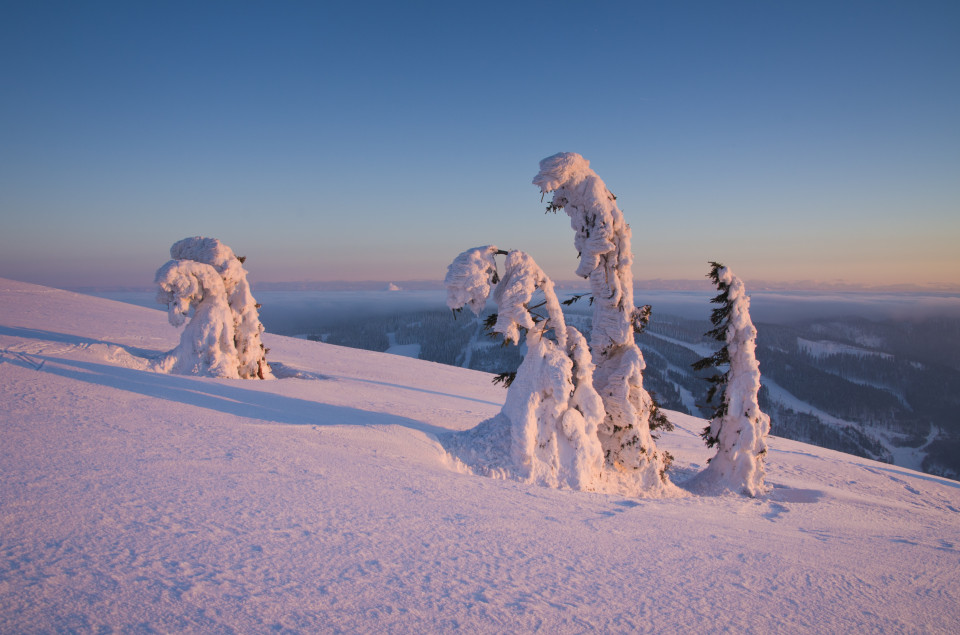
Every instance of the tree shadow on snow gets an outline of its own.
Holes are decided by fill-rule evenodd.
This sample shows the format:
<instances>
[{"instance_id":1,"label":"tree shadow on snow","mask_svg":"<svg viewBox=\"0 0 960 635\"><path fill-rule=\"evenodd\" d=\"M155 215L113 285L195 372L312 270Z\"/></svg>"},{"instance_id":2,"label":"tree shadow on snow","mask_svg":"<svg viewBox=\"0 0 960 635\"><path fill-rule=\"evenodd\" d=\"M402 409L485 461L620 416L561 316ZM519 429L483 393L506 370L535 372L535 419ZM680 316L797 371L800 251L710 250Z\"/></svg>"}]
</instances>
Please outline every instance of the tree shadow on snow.
<instances>
[{"instance_id":1,"label":"tree shadow on snow","mask_svg":"<svg viewBox=\"0 0 960 635\"><path fill-rule=\"evenodd\" d=\"M420 392L431 395L435 395L445 397L450 397L466 401L470 401L474 402L498 407L502 407L503 403L486 400L455 393L438 391L382 381L352 377L351 379L355 381L395 388Z\"/></svg>"},{"instance_id":2,"label":"tree shadow on snow","mask_svg":"<svg viewBox=\"0 0 960 635\"><path fill-rule=\"evenodd\" d=\"M170 351L165 350L139 348L110 341L35 329L0 325L0 335L8 335L28 339L40 340L77 346L86 346L98 344L113 346L124 350L133 356L153 363ZM305 370L276 361L268 360L276 379L329 380L337 378ZM438 391L375 380L359 378L351 378L356 381L406 390L411 390L428 394L455 398L499 407L503 404L464 395ZM436 428L442 432L450 432L446 429ZM41 357L41 355L30 353L33 357ZM185 375L167 375L188 378Z\"/></svg>"},{"instance_id":3,"label":"tree shadow on snow","mask_svg":"<svg viewBox=\"0 0 960 635\"><path fill-rule=\"evenodd\" d=\"M65 359L32 353L30 357L43 361L39 366L19 358L5 359L4 362L41 372L66 378L202 408L240 417L290 425L351 425L356 426L397 425L421 431L435 437L449 430L400 416L348 407L326 404L233 385L244 380L224 380L164 374L90 362Z\"/></svg>"},{"instance_id":4,"label":"tree shadow on snow","mask_svg":"<svg viewBox=\"0 0 960 635\"><path fill-rule=\"evenodd\" d=\"M125 350L133 356L149 359L153 359L167 352L154 349L140 348L100 339L95 339L83 336L73 335L44 330L0 325L0 335L5 335L27 339L40 340L55 343L77 346L87 346L99 344L118 347Z\"/></svg>"}]
</instances>

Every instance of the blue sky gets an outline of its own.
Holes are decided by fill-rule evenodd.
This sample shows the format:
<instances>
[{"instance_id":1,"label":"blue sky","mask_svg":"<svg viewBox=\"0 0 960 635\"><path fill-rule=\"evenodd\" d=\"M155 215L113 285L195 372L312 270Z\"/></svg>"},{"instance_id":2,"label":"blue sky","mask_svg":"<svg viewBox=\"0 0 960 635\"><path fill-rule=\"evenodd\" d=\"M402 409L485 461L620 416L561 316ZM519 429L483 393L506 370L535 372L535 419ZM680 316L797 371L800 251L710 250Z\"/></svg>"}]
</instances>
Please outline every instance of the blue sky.
<instances>
[{"instance_id":1,"label":"blue sky","mask_svg":"<svg viewBox=\"0 0 960 635\"><path fill-rule=\"evenodd\" d=\"M173 242L188 235L216 236L245 256L253 281L439 279L458 252L483 243L530 252L555 279L572 279L576 255L566 215L544 215L539 193L531 183L540 159L562 150L582 153L614 192L633 229L637 279L703 277L709 260L722 260L748 281L842 280L866 284L960 284L960 3L954 2L172 2L35 2L5 2L0 9L0 276L57 286L149 285Z\"/></svg>"}]
</instances>

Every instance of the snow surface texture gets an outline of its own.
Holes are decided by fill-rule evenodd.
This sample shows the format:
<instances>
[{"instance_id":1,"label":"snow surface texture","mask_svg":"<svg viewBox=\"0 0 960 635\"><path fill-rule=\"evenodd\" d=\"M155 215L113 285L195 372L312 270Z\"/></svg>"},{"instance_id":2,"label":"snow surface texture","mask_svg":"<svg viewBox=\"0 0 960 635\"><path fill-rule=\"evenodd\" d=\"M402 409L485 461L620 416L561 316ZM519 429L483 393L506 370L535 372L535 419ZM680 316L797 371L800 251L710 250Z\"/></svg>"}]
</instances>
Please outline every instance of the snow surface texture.
<instances>
[{"instance_id":1,"label":"snow surface texture","mask_svg":"<svg viewBox=\"0 0 960 635\"><path fill-rule=\"evenodd\" d=\"M594 491L602 489L603 452L596 431L604 415L602 401L593 387L593 366L585 339L575 328L567 326L551 281L528 254L513 250L506 255L503 278L494 286L494 299L498 307L497 319L492 330L503 335L506 342L519 343L521 333L525 333L526 354L509 389L503 409L497 416L480 424L477 429L444 437L442 442L452 453L482 474L516 478L529 483ZM449 267L446 279L449 306L457 310L467 305L479 316L496 278L495 246L473 248L458 256ZM536 321L530 307L538 289L543 295L546 318Z\"/></svg>"},{"instance_id":2,"label":"snow surface texture","mask_svg":"<svg viewBox=\"0 0 960 635\"><path fill-rule=\"evenodd\" d=\"M723 400L725 407L723 415L710 422L709 437L717 440L718 451L703 472L696 477L693 489L705 492L732 491L756 496L766 491L764 461L767 450L766 439L770 429L770 418L759 408L760 372L755 352L757 332L752 322L749 311L750 301L742 281L726 267L716 269L717 282L725 286L729 311L726 323L725 340L730 360Z\"/></svg>"},{"instance_id":3,"label":"snow surface texture","mask_svg":"<svg viewBox=\"0 0 960 635\"><path fill-rule=\"evenodd\" d=\"M229 247L214 238L193 237L183 239L173 244L170 250L172 259L157 272L157 284L161 286L157 301L169 307L172 325L179 326L187 312L174 308L183 303L176 293L189 290L191 283L185 281L183 287L161 279L161 274L169 275L175 262L196 262L211 266L222 279L222 288L217 291L222 293L232 315L229 324L234 345L233 358L228 360L223 357L228 352L220 348L215 350L203 350L195 348L200 344L195 332L207 328L199 325L192 330L188 328L184 333L181 343L161 365L175 372L209 373L213 376L270 379L272 374L261 339L263 330L242 262ZM199 305L201 298L190 296L194 306ZM215 365L208 358L215 355L220 356ZM215 291L210 287L208 294Z\"/></svg>"},{"instance_id":4,"label":"snow surface texture","mask_svg":"<svg viewBox=\"0 0 960 635\"><path fill-rule=\"evenodd\" d=\"M755 499L729 496L642 500L476 477L458 468L436 441L436 435L475 427L501 410L505 393L488 374L398 357L265 334L279 382L247 382L149 372L149 358L176 345L176 336L160 311L0 279L0 633L74 632L299 633L334 632L555 632L960 633L960 483L775 437L769 438L768 481L773 489ZM711 453L698 437L705 421L670 412L677 429L662 436L677 458L671 471L677 483L700 470Z\"/></svg>"},{"instance_id":5,"label":"snow surface texture","mask_svg":"<svg viewBox=\"0 0 960 635\"><path fill-rule=\"evenodd\" d=\"M653 496L673 494L674 489L665 474L667 459L657 448L649 428L652 400L643 387L644 359L634 340L634 322L637 312L633 298L631 231L616 203L613 195L583 157L575 153L559 153L541 161L539 172L533 180L543 193L553 192L550 209L565 209L575 233L574 243L581 256L576 274L590 280L594 308L590 346L595 366L594 385L603 400L606 416L598 431L608 466L615 468L623 490Z\"/></svg>"},{"instance_id":6,"label":"snow surface texture","mask_svg":"<svg viewBox=\"0 0 960 635\"><path fill-rule=\"evenodd\" d=\"M575 632L960 633L960 483L771 436L766 493L754 499L729 496L642 500L478 477L459 470L436 441L436 435L475 427L501 410L505 393L487 374L416 360L265 334L279 381L249 382L148 372L149 358L176 345L176 336L160 311L0 279L0 633L76 632L299 633ZM677 429L662 436L677 458L671 471L678 482L699 471L711 454L698 435L705 421L670 412Z\"/></svg>"}]
</instances>

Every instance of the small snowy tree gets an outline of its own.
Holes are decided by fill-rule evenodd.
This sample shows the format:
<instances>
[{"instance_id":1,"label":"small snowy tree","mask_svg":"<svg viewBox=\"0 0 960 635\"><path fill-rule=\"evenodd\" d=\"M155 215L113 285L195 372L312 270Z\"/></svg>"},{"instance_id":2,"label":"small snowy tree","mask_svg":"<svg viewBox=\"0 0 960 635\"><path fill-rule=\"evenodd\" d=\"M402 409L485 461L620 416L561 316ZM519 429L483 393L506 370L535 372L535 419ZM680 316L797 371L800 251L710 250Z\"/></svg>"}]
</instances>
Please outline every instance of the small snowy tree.
<instances>
[{"instance_id":1,"label":"small snowy tree","mask_svg":"<svg viewBox=\"0 0 960 635\"><path fill-rule=\"evenodd\" d=\"M718 352L693 364L695 370L714 368L719 371L708 380L712 382L707 401L717 403L709 424L702 434L708 446L718 448L717 453L690 485L703 491L735 491L754 497L766 491L764 461L767 450L766 440L770 427L769 417L759 408L760 371L755 353L757 332L749 315L749 300L742 281L720 263L712 262L708 276L720 293L710 301L721 306L712 311L711 321L715 328L706 334L725 344Z\"/></svg>"},{"instance_id":2,"label":"small snowy tree","mask_svg":"<svg viewBox=\"0 0 960 635\"><path fill-rule=\"evenodd\" d=\"M554 192L547 211L565 210L575 232L574 243L581 259L576 274L590 280L594 310L590 345L595 366L594 386L603 400L606 416L598 432L608 465L620 479L625 489L646 495L661 495L673 487L665 474L670 457L657 449L650 431L650 418L655 404L643 386L644 358L634 340L634 328L642 319L641 310L634 306L631 240L631 231L616 203L616 199L583 157L575 153L560 153L540 161L540 170L532 182L544 193Z\"/></svg>"},{"instance_id":3,"label":"small snowy tree","mask_svg":"<svg viewBox=\"0 0 960 635\"><path fill-rule=\"evenodd\" d=\"M469 250L458 256L450 266L445 281L450 309L458 310L467 305L478 316L484 307L493 286L498 312L492 330L503 335L506 341L518 344L523 336L527 352L510 387L501 413L450 443L478 458L492 471L505 467L525 480L548 486L590 490L599 489L603 464L602 451L597 435L597 427L603 418L602 400L593 388L592 378L593 366L586 341L577 329L566 325L552 282L528 254L518 251L505 252L492 245ZM498 279L495 256L506 254L503 279ZM530 307L536 291L542 292L543 302ZM535 312L542 306L545 316Z\"/></svg>"},{"instance_id":4,"label":"small snowy tree","mask_svg":"<svg viewBox=\"0 0 960 635\"><path fill-rule=\"evenodd\" d=\"M157 298L159 302L167 304L169 321L173 326L180 326L192 315L181 336L179 345L167 354L160 363L160 367L164 372L205 375L230 378L239 378L237 352L234 341L233 314L227 302L227 297L221 277L212 266L188 260L171 260L159 269L156 275L156 282L159 287Z\"/></svg>"},{"instance_id":5,"label":"small snowy tree","mask_svg":"<svg viewBox=\"0 0 960 635\"><path fill-rule=\"evenodd\" d=\"M224 298L231 315L231 335L236 353L236 374L218 375L248 379L252 378L269 379L273 376L269 365L266 360L266 350L261 341L263 327L259 319L258 306L251 293L246 272L242 266L244 259L236 256L230 248L214 238L192 237L173 243L170 251L173 262L186 261L201 263L212 267L221 279ZM158 301L169 304L171 296L162 286ZM157 282L160 283L160 273L171 264L167 263L157 274Z\"/></svg>"}]
</instances>

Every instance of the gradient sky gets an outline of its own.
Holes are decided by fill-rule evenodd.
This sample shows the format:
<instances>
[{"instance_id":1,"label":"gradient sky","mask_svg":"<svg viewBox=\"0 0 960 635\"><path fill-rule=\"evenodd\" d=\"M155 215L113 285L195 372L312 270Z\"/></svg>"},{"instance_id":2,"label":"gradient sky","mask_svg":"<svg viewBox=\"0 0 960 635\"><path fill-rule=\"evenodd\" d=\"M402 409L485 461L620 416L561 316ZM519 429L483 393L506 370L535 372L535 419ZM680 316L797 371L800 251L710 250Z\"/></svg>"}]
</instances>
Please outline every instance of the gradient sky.
<instances>
[{"instance_id":1,"label":"gradient sky","mask_svg":"<svg viewBox=\"0 0 960 635\"><path fill-rule=\"evenodd\" d=\"M633 226L636 278L702 279L709 260L721 260L749 282L812 280L880 284L960 284L960 1L664 2L49 2L3 2L0 15L0 276L56 286L149 285L173 242L190 235L216 236L246 257L252 281L440 279L457 253L482 243L528 251L557 280L571 279L577 263L567 216L544 215L539 192L531 183L540 159L560 151L579 151L606 182Z\"/></svg>"}]
</instances>

